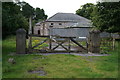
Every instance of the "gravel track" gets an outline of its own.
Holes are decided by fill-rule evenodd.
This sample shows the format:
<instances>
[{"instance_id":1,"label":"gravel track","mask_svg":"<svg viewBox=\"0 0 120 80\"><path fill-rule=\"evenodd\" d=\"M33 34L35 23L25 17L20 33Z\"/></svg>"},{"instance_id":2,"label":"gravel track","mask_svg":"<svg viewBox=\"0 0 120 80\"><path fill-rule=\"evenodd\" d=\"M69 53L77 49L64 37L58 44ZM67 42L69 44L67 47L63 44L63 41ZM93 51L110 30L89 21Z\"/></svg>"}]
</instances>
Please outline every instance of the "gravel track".
<instances>
[{"instance_id":1,"label":"gravel track","mask_svg":"<svg viewBox=\"0 0 120 80\"><path fill-rule=\"evenodd\" d=\"M109 56L111 54L104 54L92 53L41 53L43 54L39 53L37 54L44 55L48 55L61 54L66 54L71 55L84 56Z\"/></svg>"}]
</instances>

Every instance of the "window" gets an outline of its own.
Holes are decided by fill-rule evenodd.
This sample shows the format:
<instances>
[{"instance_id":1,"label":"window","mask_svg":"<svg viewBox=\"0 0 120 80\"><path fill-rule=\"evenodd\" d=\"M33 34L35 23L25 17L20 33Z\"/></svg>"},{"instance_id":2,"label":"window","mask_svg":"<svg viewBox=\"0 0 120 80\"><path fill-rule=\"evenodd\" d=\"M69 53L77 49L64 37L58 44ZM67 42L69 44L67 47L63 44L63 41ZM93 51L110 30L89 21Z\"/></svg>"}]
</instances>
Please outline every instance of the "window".
<instances>
[{"instance_id":1,"label":"window","mask_svg":"<svg viewBox=\"0 0 120 80\"><path fill-rule=\"evenodd\" d=\"M53 27L54 23L50 23L52 24L48 27Z\"/></svg>"},{"instance_id":2,"label":"window","mask_svg":"<svg viewBox=\"0 0 120 80\"><path fill-rule=\"evenodd\" d=\"M54 25L52 22L51 25Z\"/></svg>"},{"instance_id":3,"label":"window","mask_svg":"<svg viewBox=\"0 0 120 80\"><path fill-rule=\"evenodd\" d=\"M62 25L62 23L59 23L59 25Z\"/></svg>"}]
</instances>

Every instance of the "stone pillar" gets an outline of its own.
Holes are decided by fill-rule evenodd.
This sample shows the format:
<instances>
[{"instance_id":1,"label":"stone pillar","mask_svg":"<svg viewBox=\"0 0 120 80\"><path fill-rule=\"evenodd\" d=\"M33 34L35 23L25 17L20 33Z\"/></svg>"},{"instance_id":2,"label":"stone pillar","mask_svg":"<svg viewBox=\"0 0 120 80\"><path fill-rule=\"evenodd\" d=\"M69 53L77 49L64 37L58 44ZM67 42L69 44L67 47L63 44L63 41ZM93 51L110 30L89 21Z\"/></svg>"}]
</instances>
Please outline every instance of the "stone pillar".
<instances>
[{"instance_id":1,"label":"stone pillar","mask_svg":"<svg viewBox=\"0 0 120 80\"><path fill-rule=\"evenodd\" d=\"M88 45L88 52L95 53L100 53L100 31L96 30L93 30L89 32L89 36Z\"/></svg>"},{"instance_id":2,"label":"stone pillar","mask_svg":"<svg viewBox=\"0 0 120 80\"><path fill-rule=\"evenodd\" d=\"M26 52L26 30L21 28L22 29L18 29L16 32L16 53L19 54L25 54Z\"/></svg>"}]
</instances>

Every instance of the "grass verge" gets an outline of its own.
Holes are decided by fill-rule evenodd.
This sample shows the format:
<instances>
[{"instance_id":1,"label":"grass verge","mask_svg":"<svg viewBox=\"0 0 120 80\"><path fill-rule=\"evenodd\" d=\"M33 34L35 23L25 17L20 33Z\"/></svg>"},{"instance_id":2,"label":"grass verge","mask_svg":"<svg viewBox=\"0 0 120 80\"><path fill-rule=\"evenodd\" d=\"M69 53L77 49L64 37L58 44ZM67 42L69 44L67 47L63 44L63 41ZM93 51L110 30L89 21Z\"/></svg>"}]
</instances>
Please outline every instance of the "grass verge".
<instances>
[{"instance_id":1,"label":"grass verge","mask_svg":"<svg viewBox=\"0 0 120 80\"><path fill-rule=\"evenodd\" d=\"M117 78L118 76L118 54L120 51L118 48L120 48L120 46L118 42L116 44L118 45L116 49L113 51L109 52L110 56L78 56L65 54L61 54L47 55L48 56L42 55L35 55L37 54L29 55L15 55L11 53L15 53L15 36L11 36L13 37L10 37L5 40L3 40L3 60L2 68L3 66L2 74L3 72L3 78ZM33 70L38 71L42 70L46 73L44 76L40 76L40 73L30 73L30 71L35 71ZM16 64L12 64L8 62L9 57L10 58L14 58Z\"/></svg>"}]
</instances>

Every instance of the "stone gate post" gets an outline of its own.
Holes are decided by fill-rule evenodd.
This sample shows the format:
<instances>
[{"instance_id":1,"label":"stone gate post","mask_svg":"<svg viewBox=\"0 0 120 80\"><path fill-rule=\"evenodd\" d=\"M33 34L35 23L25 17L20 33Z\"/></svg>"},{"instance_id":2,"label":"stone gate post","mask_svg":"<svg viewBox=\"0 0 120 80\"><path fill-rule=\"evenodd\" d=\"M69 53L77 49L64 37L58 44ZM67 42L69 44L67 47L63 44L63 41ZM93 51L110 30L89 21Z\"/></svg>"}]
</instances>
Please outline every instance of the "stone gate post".
<instances>
[{"instance_id":1,"label":"stone gate post","mask_svg":"<svg viewBox=\"0 0 120 80\"><path fill-rule=\"evenodd\" d=\"M88 46L88 52L95 53L100 53L100 31L96 30L93 30L89 32Z\"/></svg>"},{"instance_id":2,"label":"stone gate post","mask_svg":"<svg viewBox=\"0 0 120 80\"><path fill-rule=\"evenodd\" d=\"M21 28L17 30L16 33L16 53L19 54L25 54L26 52L26 30Z\"/></svg>"}]
</instances>

